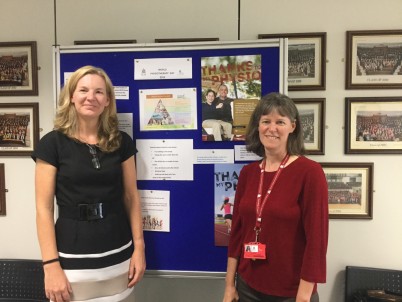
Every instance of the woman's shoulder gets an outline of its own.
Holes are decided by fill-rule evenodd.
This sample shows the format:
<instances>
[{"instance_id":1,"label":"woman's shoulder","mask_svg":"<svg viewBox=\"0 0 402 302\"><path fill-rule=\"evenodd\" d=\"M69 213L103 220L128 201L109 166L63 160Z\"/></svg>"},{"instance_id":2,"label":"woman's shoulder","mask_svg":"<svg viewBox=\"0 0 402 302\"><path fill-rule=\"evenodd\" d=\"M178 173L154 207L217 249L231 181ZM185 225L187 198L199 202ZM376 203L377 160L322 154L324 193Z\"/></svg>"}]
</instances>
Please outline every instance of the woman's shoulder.
<instances>
[{"instance_id":1,"label":"woman's shoulder","mask_svg":"<svg viewBox=\"0 0 402 302\"><path fill-rule=\"evenodd\" d=\"M55 130L51 130L51 131L45 134L40 140L41 142L45 142L54 141L60 139L60 138L65 135L63 134L59 131Z\"/></svg>"},{"instance_id":2,"label":"woman's shoulder","mask_svg":"<svg viewBox=\"0 0 402 302\"><path fill-rule=\"evenodd\" d=\"M40 139L40 143L52 143L50 142L59 143L64 143L68 141L72 142L72 139L70 138L65 134L57 130L51 130L51 131L47 133Z\"/></svg>"},{"instance_id":3,"label":"woman's shoulder","mask_svg":"<svg viewBox=\"0 0 402 302\"><path fill-rule=\"evenodd\" d=\"M241 170L241 174L245 174L252 173L256 171L259 172L260 168L260 161L254 161L256 162L249 163L244 165Z\"/></svg>"},{"instance_id":4,"label":"woman's shoulder","mask_svg":"<svg viewBox=\"0 0 402 302\"><path fill-rule=\"evenodd\" d=\"M299 156L297 160L295 160L292 164L294 163L293 167L299 170L306 171L310 171L315 170L313 171L321 170L322 172L322 167L320 163L317 162L302 155L303 156Z\"/></svg>"},{"instance_id":5,"label":"woman's shoulder","mask_svg":"<svg viewBox=\"0 0 402 302\"><path fill-rule=\"evenodd\" d=\"M127 141L126 140L130 141L130 140L132 141L133 140L131 136L126 132L121 130L119 130L120 134L122 138L122 140L123 140Z\"/></svg>"}]
</instances>

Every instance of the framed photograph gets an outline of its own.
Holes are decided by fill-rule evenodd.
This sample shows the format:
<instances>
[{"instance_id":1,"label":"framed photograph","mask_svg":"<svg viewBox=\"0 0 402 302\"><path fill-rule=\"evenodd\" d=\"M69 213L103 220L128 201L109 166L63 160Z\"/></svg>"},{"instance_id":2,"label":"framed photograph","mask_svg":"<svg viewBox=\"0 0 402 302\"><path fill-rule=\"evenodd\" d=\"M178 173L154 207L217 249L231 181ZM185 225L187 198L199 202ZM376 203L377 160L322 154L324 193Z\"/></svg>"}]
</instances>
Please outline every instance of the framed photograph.
<instances>
[{"instance_id":1,"label":"framed photograph","mask_svg":"<svg viewBox=\"0 0 402 302\"><path fill-rule=\"evenodd\" d=\"M288 38L288 90L291 91L314 90L325 90L326 86L326 32L320 32L316 33L294 33L272 34L259 34L258 39Z\"/></svg>"},{"instance_id":2,"label":"framed photograph","mask_svg":"<svg viewBox=\"0 0 402 302\"><path fill-rule=\"evenodd\" d=\"M301 121L302 129L303 127L304 142L307 153L311 155L324 155L325 131L325 98L299 98L293 99L299 112Z\"/></svg>"},{"instance_id":3,"label":"framed photograph","mask_svg":"<svg viewBox=\"0 0 402 302\"><path fill-rule=\"evenodd\" d=\"M336 218L373 219L373 206L372 202L373 196L373 175L374 163L320 163L323 169L327 180L328 188L329 218Z\"/></svg>"},{"instance_id":4,"label":"framed photograph","mask_svg":"<svg viewBox=\"0 0 402 302\"><path fill-rule=\"evenodd\" d=\"M353 98L346 98L345 111L345 154L402 154L402 97L355 97Z\"/></svg>"},{"instance_id":5,"label":"framed photograph","mask_svg":"<svg viewBox=\"0 0 402 302\"><path fill-rule=\"evenodd\" d=\"M206 42L215 41L219 41L219 38L158 38L153 41L156 43L167 43L184 42Z\"/></svg>"},{"instance_id":6,"label":"framed photograph","mask_svg":"<svg viewBox=\"0 0 402 302\"><path fill-rule=\"evenodd\" d=\"M5 180L5 173L4 164L2 163L0 163L0 215L6 215L6 197Z\"/></svg>"},{"instance_id":7,"label":"framed photograph","mask_svg":"<svg viewBox=\"0 0 402 302\"><path fill-rule=\"evenodd\" d=\"M0 103L0 156L30 156L39 140L39 122L38 103Z\"/></svg>"},{"instance_id":8,"label":"framed photograph","mask_svg":"<svg viewBox=\"0 0 402 302\"><path fill-rule=\"evenodd\" d=\"M74 41L74 45L92 45L109 44L134 44L138 42L134 39L132 40L78 40Z\"/></svg>"},{"instance_id":9,"label":"framed photograph","mask_svg":"<svg viewBox=\"0 0 402 302\"><path fill-rule=\"evenodd\" d=\"M402 30L378 30L374 31L347 31L346 71L346 89L402 89L402 65L401 61L402 55Z\"/></svg>"},{"instance_id":10,"label":"framed photograph","mask_svg":"<svg viewBox=\"0 0 402 302\"><path fill-rule=\"evenodd\" d=\"M28 96L38 95L38 83L37 50L36 41L31 41L29 42L0 42L0 96L21 96L30 95Z\"/></svg>"}]
</instances>

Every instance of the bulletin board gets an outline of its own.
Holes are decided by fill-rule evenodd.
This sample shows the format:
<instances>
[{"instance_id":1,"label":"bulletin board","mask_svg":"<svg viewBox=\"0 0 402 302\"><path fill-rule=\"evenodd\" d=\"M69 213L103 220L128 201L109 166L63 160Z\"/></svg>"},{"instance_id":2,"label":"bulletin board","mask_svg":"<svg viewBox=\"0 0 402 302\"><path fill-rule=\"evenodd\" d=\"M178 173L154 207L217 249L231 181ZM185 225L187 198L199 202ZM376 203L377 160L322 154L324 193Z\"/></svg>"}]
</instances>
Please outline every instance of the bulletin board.
<instances>
[{"instance_id":1,"label":"bulletin board","mask_svg":"<svg viewBox=\"0 0 402 302\"><path fill-rule=\"evenodd\" d=\"M54 82L56 99L63 84L65 75L85 65L92 65L100 67L106 71L115 86L129 87L128 99L123 100L117 99L118 113L131 113L133 117L133 138L143 140L192 139L194 149L234 149L235 145L244 144L244 142L233 141L215 142L202 140L201 111L202 90L201 83L201 58L209 57L261 55L261 96L271 92L287 93L287 55L287 39L274 39L269 40L222 42L199 42L120 45L88 45L60 46L54 47ZM227 247L214 246L214 164L193 164L193 181L151 180L138 180L139 190L158 190L170 192L170 232L145 231L146 257L148 273L164 274L168 273L188 275L206 275L221 274L226 271L227 257ZM176 131L141 131L139 120L139 91L146 89L175 88L195 88L197 95L197 129ZM134 59L162 59L164 58L192 58L192 77L184 79L168 79L134 80Z\"/></svg>"}]
</instances>

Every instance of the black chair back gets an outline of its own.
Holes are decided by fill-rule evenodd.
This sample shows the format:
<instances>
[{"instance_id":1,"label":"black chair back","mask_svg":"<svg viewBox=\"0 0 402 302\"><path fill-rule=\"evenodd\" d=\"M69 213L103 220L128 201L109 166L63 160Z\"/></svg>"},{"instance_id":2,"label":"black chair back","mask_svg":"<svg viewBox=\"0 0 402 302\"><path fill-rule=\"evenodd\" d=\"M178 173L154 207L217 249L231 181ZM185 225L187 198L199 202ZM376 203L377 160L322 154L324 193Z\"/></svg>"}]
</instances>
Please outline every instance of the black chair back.
<instances>
[{"instance_id":1,"label":"black chair back","mask_svg":"<svg viewBox=\"0 0 402 302\"><path fill-rule=\"evenodd\" d=\"M402 271L386 269L374 268L366 267L346 266L346 277L345 298L345 302L349 302L360 301L354 298L363 294L368 290L383 290L387 292L402 295Z\"/></svg>"},{"instance_id":2,"label":"black chair back","mask_svg":"<svg viewBox=\"0 0 402 302\"><path fill-rule=\"evenodd\" d=\"M45 295L44 286L44 274L41 260L8 259L0 259L0 301L17 301L21 302L25 301L38 302L48 301Z\"/></svg>"}]
</instances>

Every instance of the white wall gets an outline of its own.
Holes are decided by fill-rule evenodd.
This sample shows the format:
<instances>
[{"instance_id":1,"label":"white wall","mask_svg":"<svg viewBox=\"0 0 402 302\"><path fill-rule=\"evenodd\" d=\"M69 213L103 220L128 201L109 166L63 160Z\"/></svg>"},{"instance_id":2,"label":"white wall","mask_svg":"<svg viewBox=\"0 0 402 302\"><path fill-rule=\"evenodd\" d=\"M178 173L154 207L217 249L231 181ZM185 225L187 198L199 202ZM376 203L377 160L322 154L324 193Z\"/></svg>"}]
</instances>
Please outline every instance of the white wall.
<instances>
[{"instance_id":1,"label":"white wall","mask_svg":"<svg viewBox=\"0 0 402 302\"><path fill-rule=\"evenodd\" d=\"M402 2L398 0L379 1L375 0L334 1L324 0L255 0L251 1L241 0L241 24L240 39L245 40L257 39L257 34L282 33L327 32L326 91L289 92L290 97L300 98L309 97L326 98L326 123L325 156L309 156L319 162L374 162L374 220L331 220L328 256L328 279L326 284L318 286L322 302L343 302L345 265L352 265L402 269L402 160L402 155L344 155L344 97L401 96L402 90L345 90L345 66L346 30L402 29ZM217 37L221 40L237 40L237 0L204 1L156 0L121 0L117 1L97 0L57 0L57 42L55 38L53 1L47 0L26 1L22 0L0 0L0 41L38 41L39 97L0 97L0 103L19 102L40 102L40 126L43 130L41 135L51 130L53 113L52 45L56 43L63 45L72 45L75 40L136 39L138 43L151 43L156 38ZM7 194L7 216L0 218L0 258L39 258L40 254L36 238L34 196L34 162L28 157L1 157L0 162L5 164L5 171ZM223 290L223 280L183 279L161 279L147 277L137 289L137 301L220 301Z\"/></svg>"}]
</instances>

